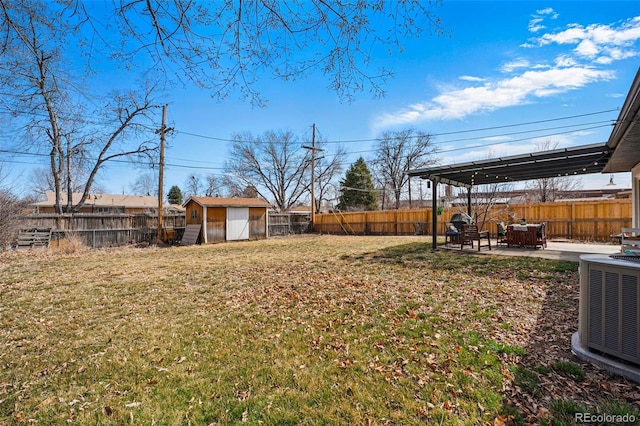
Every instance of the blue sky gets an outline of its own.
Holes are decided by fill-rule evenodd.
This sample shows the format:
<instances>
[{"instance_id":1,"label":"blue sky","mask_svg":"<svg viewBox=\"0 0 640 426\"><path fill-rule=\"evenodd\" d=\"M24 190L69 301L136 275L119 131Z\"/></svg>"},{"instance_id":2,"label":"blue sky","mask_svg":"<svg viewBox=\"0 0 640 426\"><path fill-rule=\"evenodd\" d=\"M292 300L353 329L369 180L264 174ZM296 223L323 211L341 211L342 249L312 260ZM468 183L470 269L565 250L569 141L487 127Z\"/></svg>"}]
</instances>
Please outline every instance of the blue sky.
<instances>
[{"instance_id":1,"label":"blue sky","mask_svg":"<svg viewBox=\"0 0 640 426\"><path fill-rule=\"evenodd\" d=\"M182 187L191 175L221 174L232 134L247 131L257 135L269 130L288 130L310 139L312 123L316 124L319 136L329 142L326 156L340 142L350 153L343 160L345 168L359 157L373 158L376 137L383 131L411 128L433 134L441 165L534 151L538 143L547 142L562 148L606 141L640 63L640 1L449 1L445 0L435 11L450 34L441 37L428 35L403 43L404 53L376 55L373 65L382 65L393 70L396 76L385 86L386 97L373 99L368 92L358 93L354 102L341 101L327 89L328 81L319 74L294 83L274 80L266 72L257 85L267 103L265 108L254 107L235 95L222 102L212 99L207 92L182 87L167 94L169 125L176 130L170 137L166 154L165 193L173 184ZM101 183L107 192L128 193L139 171L117 163L101 173ZM590 175L581 178L583 188L604 188L609 181L610 175ZM613 176L617 187L630 187L630 175L626 173Z\"/></svg>"},{"instance_id":2,"label":"blue sky","mask_svg":"<svg viewBox=\"0 0 640 426\"><path fill-rule=\"evenodd\" d=\"M640 1L489 2L446 1L436 11L451 34L443 37L427 36L405 43L405 53L376 57L378 62L394 70L395 76L386 87L386 97L372 100L368 93L360 93L354 102L341 102L326 87L326 82L319 76L293 83L265 80L259 85L269 106L261 110L234 98L219 104L203 93L177 92L169 102L169 117L176 130L168 154L168 162L184 164L189 160L201 167L196 173L217 173L223 165L228 142L192 136L185 133L227 139L235 132L247 130L257 134L270 129L285 129L310 137L312 123L316 124L319 134L329 142L342 141L350 155L344 159L347 166L361 155L366 159L373 156L374 140L383 130L412 127L435 135L441 163L446 164L530 152L541 142L556 144L559 148L606 141L640 63ZM182 184L193 171L168 166L167 184ZM594 175L581 178L584 188L601 188L609 182L609 176ZM544 120L556 121L484 131L467 131ZM619 174L613 179L619 187L631 187L629 174Z\"/></svg>"}]
</instances>

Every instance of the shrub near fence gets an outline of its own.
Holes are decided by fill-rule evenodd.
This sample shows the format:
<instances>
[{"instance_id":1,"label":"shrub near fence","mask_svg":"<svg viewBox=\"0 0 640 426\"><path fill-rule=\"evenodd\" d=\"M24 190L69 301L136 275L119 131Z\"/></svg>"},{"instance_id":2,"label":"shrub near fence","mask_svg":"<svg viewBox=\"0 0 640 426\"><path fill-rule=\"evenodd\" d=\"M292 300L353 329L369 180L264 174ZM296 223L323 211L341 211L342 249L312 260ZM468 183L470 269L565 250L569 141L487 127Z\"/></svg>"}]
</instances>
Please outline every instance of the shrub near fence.
<instances>
[{"instance_id":1,"label":"shrub near fence","mask_svg":"<svg viewBox=\"0 0 640 426\"><path fill-rule=\"evenodd\" d=\"M519 223L523 217L530 223L546 222L547 237L593 241L610 241L612 235L620 233L621 227L631 227L631 199L603 199L592 201L568 201L548 203L508 205L498 205L492 210L491 216L483 226L495 236L496 229L495 222L502 221L509 223ZM335 234L386 235L430 235L432 227L432 212L430 207L426 209L374 211L363 212L327 213L315 215L314 232ZM447 223L453 214L466 211L466 208L446 208L438 218L438 235L444 235Z\"/></svg>"},{"instance_id":2,"label":"shrub near fence","mask_svg":"<svg viewBox=\"0 0 640 426\"><path fill-rule=\"evenodd\" d=\"M19 217L20 228L37 227L45 227L52 228L52 243L53 247L63 245L66 235L72 235L87 246L94 248L108 247L125 245L134 242L155 242L157 233L157 216L148 214L97 214L79 213L77 214L42 214L24 215ZM164 229L174 229L178 240L184 231L186 219L184 214L177 215L165 214L163 218Z\"/></svg>"}]
</instances>

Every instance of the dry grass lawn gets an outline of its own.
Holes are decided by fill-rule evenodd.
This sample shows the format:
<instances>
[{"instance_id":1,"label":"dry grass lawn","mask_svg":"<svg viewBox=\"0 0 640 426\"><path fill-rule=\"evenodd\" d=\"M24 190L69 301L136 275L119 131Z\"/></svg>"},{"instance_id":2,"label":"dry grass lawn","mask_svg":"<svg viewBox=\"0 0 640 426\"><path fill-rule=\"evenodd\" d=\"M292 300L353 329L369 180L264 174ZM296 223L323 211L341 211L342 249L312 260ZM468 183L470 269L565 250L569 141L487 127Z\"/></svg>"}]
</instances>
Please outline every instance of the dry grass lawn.
<instances>
[{"instance_id":1,"label":"dry grass lawn","mask_svg":"<svg viewBox=\"0 0 640 426\"><path fill-rule=\"evenodd\" d=\"M204 246L82 251L73 254L46 252L0 254L0 424L232 424L498 424L572 424L574 412L638 414L640 395L636 386L579 361L570 352L570 336L577 328L578 280L577 265L539 259L432 252L425 237L361 237L309 236Z\"/></svg>"}]
</instances>

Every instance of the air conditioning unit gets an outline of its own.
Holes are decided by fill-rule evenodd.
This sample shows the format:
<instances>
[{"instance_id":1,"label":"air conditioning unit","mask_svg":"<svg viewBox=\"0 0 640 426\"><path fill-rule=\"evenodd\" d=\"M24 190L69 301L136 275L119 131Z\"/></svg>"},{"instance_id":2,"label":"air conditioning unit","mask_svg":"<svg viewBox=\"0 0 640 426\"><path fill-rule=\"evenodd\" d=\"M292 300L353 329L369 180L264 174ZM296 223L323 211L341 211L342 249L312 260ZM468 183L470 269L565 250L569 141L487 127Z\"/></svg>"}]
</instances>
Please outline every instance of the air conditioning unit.
<instances>
[{"instance_id":1,"label":"air conditioning unit","mask_svg":"<svg viewBox=\"0 0 640 426\"><path fill-rule=\"evenodd\" d=\"M640 365L640 256L608 255L582 255L580 259L580 281L579 338L581 346L616 358Z\"/></svg>"}]
</instances>

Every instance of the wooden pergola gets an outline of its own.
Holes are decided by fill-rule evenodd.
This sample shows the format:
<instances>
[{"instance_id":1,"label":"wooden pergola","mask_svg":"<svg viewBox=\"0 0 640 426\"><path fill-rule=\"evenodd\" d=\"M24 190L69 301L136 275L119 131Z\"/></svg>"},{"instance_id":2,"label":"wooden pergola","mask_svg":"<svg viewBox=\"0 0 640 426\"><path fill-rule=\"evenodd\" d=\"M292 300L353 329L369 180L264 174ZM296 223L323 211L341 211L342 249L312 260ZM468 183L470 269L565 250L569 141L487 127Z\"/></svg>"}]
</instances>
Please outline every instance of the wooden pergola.
<instances>
[{"instance_id":1,"label":"wooden pergola","mask_svg":"<svg viewBox=\"0 0 640 426\"><path fill-rule=\"evenodd\" d=\"M471 216L471 188L476 185L514 182L547 178L588 174L595 173L601 173L609 160L613 151L607 144L592 144L583 146L545 151L513 156L495 158L491 159L412 170L407 175L414 177L430 180L433 193L432 198L432 225L433 249L437 249L437 216L435 212L437 208L437 187L439 183L467 188L467 213Z\"/></svg>"}]
</instances>

